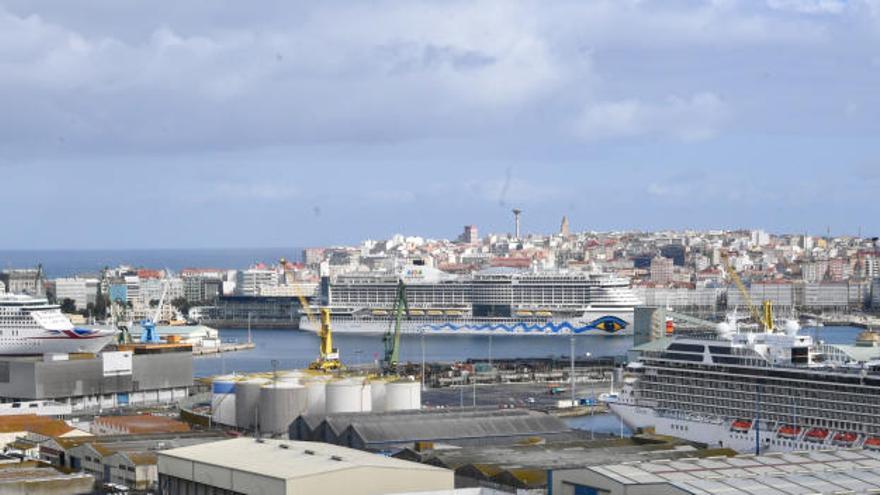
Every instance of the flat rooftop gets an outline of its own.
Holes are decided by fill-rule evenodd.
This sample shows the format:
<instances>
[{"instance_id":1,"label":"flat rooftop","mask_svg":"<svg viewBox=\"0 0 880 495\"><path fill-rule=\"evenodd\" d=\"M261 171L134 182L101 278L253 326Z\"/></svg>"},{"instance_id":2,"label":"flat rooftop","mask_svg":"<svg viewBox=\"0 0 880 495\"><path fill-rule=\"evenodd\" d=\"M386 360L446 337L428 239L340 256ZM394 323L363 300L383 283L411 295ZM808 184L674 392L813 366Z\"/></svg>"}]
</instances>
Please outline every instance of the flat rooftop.
<instances>
[{"instance_id":1,"label":"flat rooftop","mask_svg":"<svg viewBox=\"0 0 880 495\"><path fill-rule=\"evenodd\" d=\"M359 467L368 467L414 471L446 471L439 468L324 443L266 439L259 440L252 438L239 438L158 452L160 459L164 457L182 460L256 474L262 476L286 480L327 473Z\"/></svg>"},{"instance_id":2,"label":"flat rooftop","mask_svg":"<svg viewBox=\"0 0 880 495\"><path fill-rule=\"evenodd\" d=\"M612 464L588 468L619 483L627 485L656 484L667 484L696 495L760 495L805 494L855 494L880 493L880 453L858 449L782 453L771 453L758 456L714 457Z\"/></svg>"}]
</instances>

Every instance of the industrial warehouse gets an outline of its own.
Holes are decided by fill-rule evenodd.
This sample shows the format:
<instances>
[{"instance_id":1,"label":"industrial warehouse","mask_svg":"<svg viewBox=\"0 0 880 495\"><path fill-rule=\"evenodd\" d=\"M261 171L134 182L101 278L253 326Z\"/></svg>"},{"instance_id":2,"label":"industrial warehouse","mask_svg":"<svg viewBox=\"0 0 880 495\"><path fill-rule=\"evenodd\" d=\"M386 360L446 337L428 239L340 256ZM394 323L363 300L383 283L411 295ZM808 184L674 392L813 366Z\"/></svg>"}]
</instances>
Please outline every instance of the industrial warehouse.
<instances>
[{"instance_id":1,"label":"industrial warehouse","mask_svg":"<svg viewBox=\"0 0 880 495\"><path fill-rule=\"evenodd\" d=\"M454 474L449 470L395 459L328 444L282 440L242 438L164 451L158 454L159 487L167 493L215 495L232 493L273 495L326 494L377 495L408 492L433 492L448 491L454 489Z\"/></svg>"},{"instance_id":2,"label":"industrial warehouse","mask_svg":"<svg viewBox=\"0 0 880 495\"><path fill-rule=\"evenodd\" d=\"M46 414L67 414L119 407L170 404L188 396L193 383L192 354L187 352L174 352L143 354L131 351L106 352L96 355L71 356L65 355L50 355L30 357L0 357L0 396L13 413L25 411Z\"/></svg>"}]
</instances>

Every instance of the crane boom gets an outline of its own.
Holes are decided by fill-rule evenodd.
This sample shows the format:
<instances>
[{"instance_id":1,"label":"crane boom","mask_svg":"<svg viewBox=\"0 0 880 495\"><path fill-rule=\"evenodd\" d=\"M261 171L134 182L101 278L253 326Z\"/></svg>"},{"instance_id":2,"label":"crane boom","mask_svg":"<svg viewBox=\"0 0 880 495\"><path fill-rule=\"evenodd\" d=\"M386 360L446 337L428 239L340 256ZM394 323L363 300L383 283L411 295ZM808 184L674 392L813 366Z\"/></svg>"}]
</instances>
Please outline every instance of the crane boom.
<instances>
[{"instance_id":1,"label":"crane boom","mask_svg":"<svg viewBox=\"0 0 880 495\"><path fill-rule=\"evenodd\" d=\"M752 301L749 291L746 287L736 271L730 263L729 258L727 254L722 254L722 259L728 274L733 281L744 300L752 317L758 324L766 329L772 329L772 322L768 325L761 313Z\"/></svg>"},{"instance_id":2,"label":"crane boom","mask_svg":"<svg viewBox=\"0 0 880 495\"><path fill-rule=\"evenodd\" d=\"M291 279L286 281L291 284L300 303L302 309L310 323L315 323L315 317L311 310L309 303L299 286L293 283L293 277L289 277ZM279 260L279 262L286 276L292 272L287 269L287 261L284 257Z\"/></svg>"},{"instance_id":3,"label":"crane boom","mask_svg":"<svg viewBox=\"0 0 880 495\"><path fill-rule=\"evenodd\" d=\"M385 334L383 338L385 351L383 365L383 369L387 374L395 371L399 362L400 337L401 333L401 321L404 315L409 315L409 310L405 292L405 285L403 280L398 280L397 293L393 311L394 319L393 324Z\"/></svg>"}]
</instances>

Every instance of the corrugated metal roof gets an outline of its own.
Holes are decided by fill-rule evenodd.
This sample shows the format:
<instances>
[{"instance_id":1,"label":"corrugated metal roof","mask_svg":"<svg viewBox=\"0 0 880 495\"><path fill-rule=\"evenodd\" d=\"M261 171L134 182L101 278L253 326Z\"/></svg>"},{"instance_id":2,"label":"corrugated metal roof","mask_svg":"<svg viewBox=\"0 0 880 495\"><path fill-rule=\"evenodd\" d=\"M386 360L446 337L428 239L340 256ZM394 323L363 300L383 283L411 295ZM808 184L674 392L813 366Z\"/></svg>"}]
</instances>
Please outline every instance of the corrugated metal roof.
<instances>
[{"instance_id":1,"label":"corrugated metal roof","mask_svg":"<svg viewBox=\"0 0 880 495\"><path fill-rule=\"evenodd\" d=\"M376 417L350 418L350 435L356 435L364 444L385 443L409 443L421 440L450 440L468 438L517 437L569 432L571 428L558 418L541 412L522 410L510 410L474 415L449 414L427 415L412 417Z\"/></svg>"},{"instance_id":2,"label":"corrugated metal roof","mask_svg":"<svg viewBox=\"0 0 880 495\"><path fill-rule=\"evenodd\" d=\"M623 484L669 484L696 495L742 495L873 493L880 489L880 477L877 473L877 468L880 464L880 453L864 450L830 450L779 454L769 454L762 456L740 456L726 459L718 458L709 463L705 460L681 459L671 462L652 462L596 466L589 469Z\"/></svg>"},{"instance_id":3,"label":"corrugated metal roof","mask_svg":"<svg viewBox=\"0 0 880 495\"><path fill-rule=\"evenodd\" d=\"M328 473L360 467L371 467L389 469L437 471L446 471L441 468L405 461L325 443L266 439L258 441L252 438L241 438L227 440L158 452L160 465L164 458L178 459L241 471L248 472L267 477L287 480L301 477Z\"/></svg>"}]
</instances>

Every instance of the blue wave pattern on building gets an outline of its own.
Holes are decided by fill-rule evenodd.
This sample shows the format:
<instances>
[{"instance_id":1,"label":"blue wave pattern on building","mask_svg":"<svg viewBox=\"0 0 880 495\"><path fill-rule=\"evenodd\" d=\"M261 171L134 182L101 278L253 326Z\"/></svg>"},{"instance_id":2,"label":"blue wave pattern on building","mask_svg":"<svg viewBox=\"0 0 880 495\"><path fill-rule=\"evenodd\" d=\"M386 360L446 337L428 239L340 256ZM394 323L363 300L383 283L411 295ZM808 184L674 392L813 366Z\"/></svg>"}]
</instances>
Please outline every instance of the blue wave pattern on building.
<instances>
[{"instance_id":1,"label":"blue wave pattern on building","mask_svg":"<svg viewBox=\"0 0 880 495\"><path fill-rule=\"evenodd\" d=\"M599 318L583 326L575 326L566 321L560 323L548 322L541 324L529 324L521 322L510 325L501 323L487 324L469 324L457 325L452 323L434 324L428 324L421 328L427 331L461 331L492 332L500 330L510 333L569 333L578 334L594 330L600 330L609 333L614 333L627 328L627 322L620 318L608 315Z\"/></svg>"}]
</instances>

